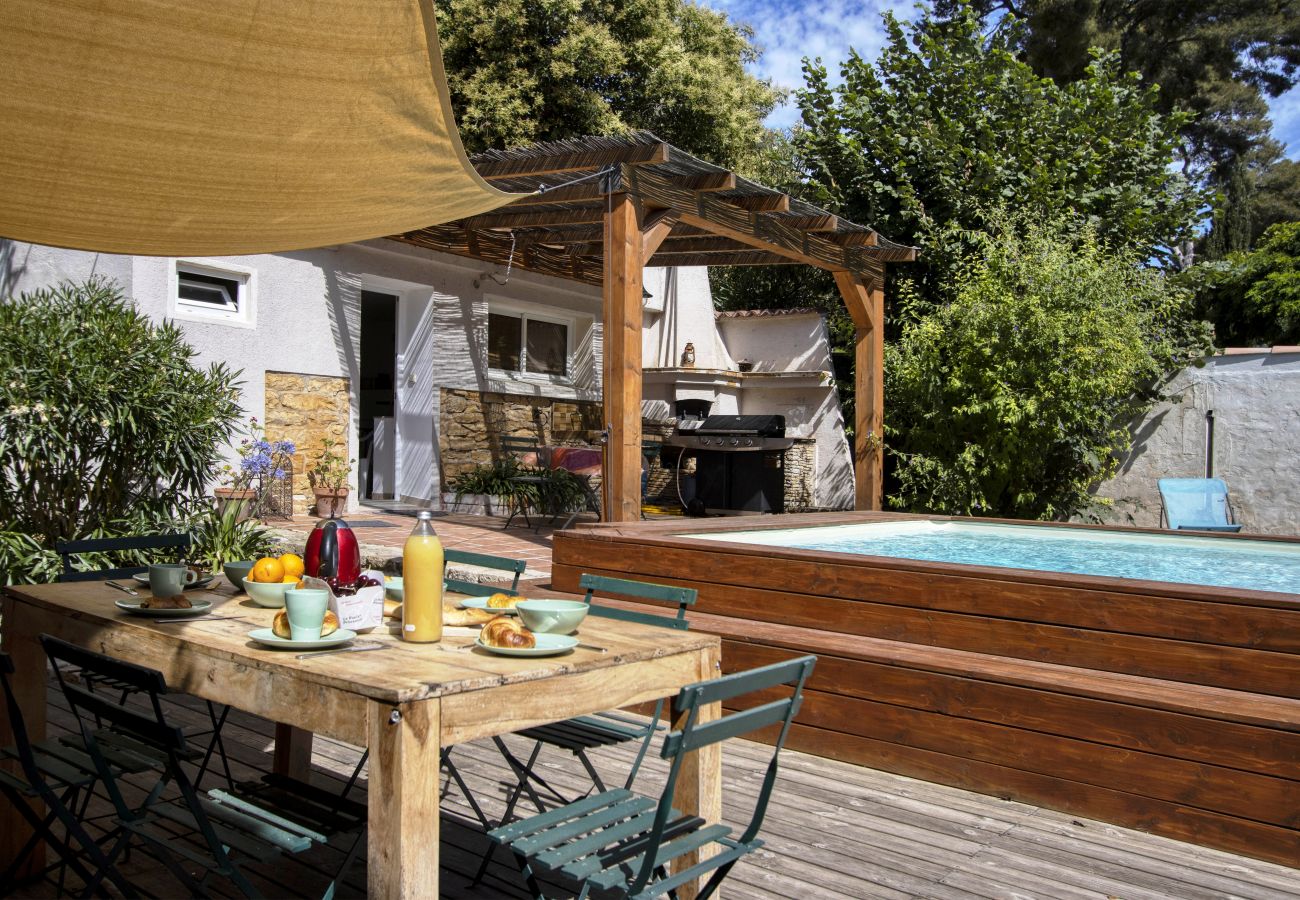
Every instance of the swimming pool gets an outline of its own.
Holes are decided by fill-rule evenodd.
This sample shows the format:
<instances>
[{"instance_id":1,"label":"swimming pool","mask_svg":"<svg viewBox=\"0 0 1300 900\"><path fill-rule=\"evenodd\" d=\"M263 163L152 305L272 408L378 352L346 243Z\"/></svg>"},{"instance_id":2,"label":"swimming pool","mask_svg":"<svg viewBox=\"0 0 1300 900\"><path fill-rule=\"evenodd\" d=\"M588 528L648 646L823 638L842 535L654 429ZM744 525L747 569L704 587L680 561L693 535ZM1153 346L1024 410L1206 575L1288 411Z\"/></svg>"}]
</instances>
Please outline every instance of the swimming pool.
<instances>
[{"instance_id":1,"label":"swimming pool","mask_svg":"<svg viewBox=\"0 0 1300 900\"><path fill-rule=\"evenodd\" d=\"M1039 526L927 520L914 520L895 523L869 523L821 527L683 534L688 538L981 566L1044 571L1185 584L1232 587L1288 593L1300 592L1300 545L1212 536L1055 528Z\"/></svg>"}]
</instances>

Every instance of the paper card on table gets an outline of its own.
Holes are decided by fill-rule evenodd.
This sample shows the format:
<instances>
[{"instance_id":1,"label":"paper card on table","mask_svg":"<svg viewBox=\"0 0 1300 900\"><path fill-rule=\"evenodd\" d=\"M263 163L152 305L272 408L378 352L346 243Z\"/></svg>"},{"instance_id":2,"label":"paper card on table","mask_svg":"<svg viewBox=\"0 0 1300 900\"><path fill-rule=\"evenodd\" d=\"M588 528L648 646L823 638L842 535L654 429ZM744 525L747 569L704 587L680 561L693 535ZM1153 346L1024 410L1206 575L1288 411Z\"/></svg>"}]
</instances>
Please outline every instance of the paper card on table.
<instances>
[{"instance_id":1,"label":"paper card on table","mask_svg":"<svg viewBox=\"0 0 1300 900\"><path fill-rule=\"evenodd\" d=\"M340 621L340 627L358 632L368 631L380 625L383 620L384 598L383 574L377 570L368 570L361 573L377 582L374 586L360 588L352 595L337 596L326 581L313 577L304 577L303 582L306 587L322 588L330 592L329 608L336 613Z\"/></svg>"}]
</instances>

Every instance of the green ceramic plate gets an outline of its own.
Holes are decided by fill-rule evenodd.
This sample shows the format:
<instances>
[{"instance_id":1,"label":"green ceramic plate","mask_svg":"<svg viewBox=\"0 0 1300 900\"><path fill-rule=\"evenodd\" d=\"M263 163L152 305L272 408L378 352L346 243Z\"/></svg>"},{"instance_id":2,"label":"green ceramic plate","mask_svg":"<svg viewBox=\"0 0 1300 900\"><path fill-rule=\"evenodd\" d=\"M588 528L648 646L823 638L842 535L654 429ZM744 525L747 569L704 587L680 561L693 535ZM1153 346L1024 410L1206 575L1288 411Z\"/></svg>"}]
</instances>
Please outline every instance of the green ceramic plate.
<instances>
[{"instance_id":1,"label":"green ceramic plate","mask_svg":"<svg viewBox=\"0 0 1300 900\"><path fill-rule=\"evenodd\" d=\"M271 628L263 628L250 631L248 636L255 641L268 647L281 650L308 650L328 648L340 645L352 640L357 636L355 631L341 628L330 635L313 641L296 641L277 636Z\"/></svg>"},{"instance_id":2,"label":"green ceramic plate","mask_svg":"<svg viewBox=\"0 0 1300 900\"><path fill-rule=\"evenodd\" d=\"M514 648L490 646L483 642L481 637L476 639L477 646L491 653L508 656L539 657L562 654L572 650L578 645L578 638L567 635L540 633L534 633L535 646L531 648Z\"/></svg>"},{"instance_id":3,"label":"green ceramic plate","mask_svg":"<svg viewBox=\"0 0 1300 900\"><path fill-rule=\"evenodd\" d=\"M143 616L165 618L183 617L199 615L208 612L213 605L211 601L199 599L190 601L193 605L189 608L146 608L141 605L143 601L137 600L116 600L114 605L127 612Z\"/></svg>"},{"instance_id":4,"label":"green ceramic plate","mask_svg":"<svg viewBox=\"0 0 1300 900\"><path fill-rule=\"evenodd\" d=\"M517 615L517 611L514 607L501 608L489 607L487 604L488 597L470 597L460 601L460 608L466 608L483 609L496 614L513 615Z\"/></svg>"}]
</instances>

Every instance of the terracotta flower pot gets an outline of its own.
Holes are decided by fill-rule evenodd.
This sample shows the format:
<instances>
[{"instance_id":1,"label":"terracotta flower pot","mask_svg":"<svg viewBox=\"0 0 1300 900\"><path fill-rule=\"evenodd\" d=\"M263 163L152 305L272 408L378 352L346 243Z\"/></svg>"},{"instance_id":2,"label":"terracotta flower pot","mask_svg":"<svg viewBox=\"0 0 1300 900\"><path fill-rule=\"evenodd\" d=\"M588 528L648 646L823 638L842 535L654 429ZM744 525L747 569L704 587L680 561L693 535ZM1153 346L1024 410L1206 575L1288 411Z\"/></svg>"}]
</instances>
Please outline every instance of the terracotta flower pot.
<instances>
[{"instance_id":1,"label":"terracotta flower pot","mask_svg":"<svg viewBox=\"0 0 1300 900\"><path fill-rule=\"evenodd\" d=\"M351 489L346 487L337 491L326 488L313 488L316 504L316 515L321 518L341 517L346 509L348 495Z\"/></svg>"},{"instance_id":2,"label":"terracotta flower pot","mask_svg":"<svg viewBox=\"0 0 1300 900\"><path fill-rule=\"evenodd\" d=\"M235 522L243 522L252 516L255 501L258 493L251 489L216 488L213 493L218 515L225 516L230 509L235 509Z\"/></svg>"}]
</instances>

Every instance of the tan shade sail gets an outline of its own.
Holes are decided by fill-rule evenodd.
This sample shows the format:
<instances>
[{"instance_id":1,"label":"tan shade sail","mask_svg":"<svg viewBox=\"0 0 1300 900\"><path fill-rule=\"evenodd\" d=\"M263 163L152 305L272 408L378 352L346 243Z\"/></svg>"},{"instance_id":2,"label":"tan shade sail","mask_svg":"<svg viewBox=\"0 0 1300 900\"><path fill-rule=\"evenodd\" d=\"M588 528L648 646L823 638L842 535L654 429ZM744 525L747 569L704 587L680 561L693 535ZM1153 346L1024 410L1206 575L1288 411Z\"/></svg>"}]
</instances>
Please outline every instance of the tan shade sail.
<instances>
[{"instance_id":1,"label":"tan shade sail","mask_svg":"<svg viewBox=\"0 0 1300 900\"><path fill-rule=\"evenodd\" d=\"M217 256L321 246L394 234L485 212L513 200L481 180L467 161L452 116L430 0L0 0L0 236L43 244L125 254Z\"/></svg>"}]
</instances>

